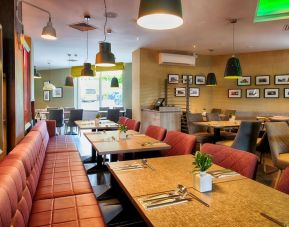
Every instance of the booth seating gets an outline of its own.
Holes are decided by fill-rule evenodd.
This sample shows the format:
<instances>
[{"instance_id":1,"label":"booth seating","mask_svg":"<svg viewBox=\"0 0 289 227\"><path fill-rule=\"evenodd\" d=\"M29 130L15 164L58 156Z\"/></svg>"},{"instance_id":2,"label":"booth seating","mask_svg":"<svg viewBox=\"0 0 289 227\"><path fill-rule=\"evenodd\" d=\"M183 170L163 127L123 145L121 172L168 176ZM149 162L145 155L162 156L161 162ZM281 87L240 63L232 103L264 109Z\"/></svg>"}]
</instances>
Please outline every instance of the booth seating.
<instances>
[{"instance_id":1,"label":"booth seating","mask_svg":"<svg viewBox=\"0 0 289 227\"><path fill-rule=\"evenodd\" d=\"M80 157L72 138L68 136L61 136L55 137L55 121L40 121L9 154L0 164L0 227L6 227L13 226L17 227L28 226L105 226L103 218Z\"/></svg>"}]
</instances>

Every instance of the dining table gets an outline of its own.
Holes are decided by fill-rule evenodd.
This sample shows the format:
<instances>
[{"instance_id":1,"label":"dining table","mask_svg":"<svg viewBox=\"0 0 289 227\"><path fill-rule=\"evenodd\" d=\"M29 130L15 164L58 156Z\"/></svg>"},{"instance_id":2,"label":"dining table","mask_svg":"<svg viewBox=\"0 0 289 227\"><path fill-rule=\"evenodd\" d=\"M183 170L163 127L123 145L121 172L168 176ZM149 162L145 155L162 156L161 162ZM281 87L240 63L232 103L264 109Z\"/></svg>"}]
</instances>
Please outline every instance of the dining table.
<instances>
[{"instance_id":1,"label":"dining table","mask_svg":"<svg viewBox=\"0 0 289 227\"><path fill-rule=\"evenodd\" d=\"M193 165L194 155L182 155L176 156L147 159L148 168L128 169L124 170L122 166L141 164L143 160L137 160L109 163L108 168L116 182L139 213L148 226L254 226L278 226L274 221L281 223L286 227L289 223L289 196L281 192L238 174L234 175L228 175L224 177L212 177L213 184L212 191L203 193L200 192L194 188L193 179L194 169ZM191 196L186 202L162 206L156 206L152 209L144 206L144 199L156 197L166 193L173 196L178 184L185 187ZM215 172L226 170L222 167L214 164L208 169L207 173L212 174Z\"/></svg>"}]
</instances>

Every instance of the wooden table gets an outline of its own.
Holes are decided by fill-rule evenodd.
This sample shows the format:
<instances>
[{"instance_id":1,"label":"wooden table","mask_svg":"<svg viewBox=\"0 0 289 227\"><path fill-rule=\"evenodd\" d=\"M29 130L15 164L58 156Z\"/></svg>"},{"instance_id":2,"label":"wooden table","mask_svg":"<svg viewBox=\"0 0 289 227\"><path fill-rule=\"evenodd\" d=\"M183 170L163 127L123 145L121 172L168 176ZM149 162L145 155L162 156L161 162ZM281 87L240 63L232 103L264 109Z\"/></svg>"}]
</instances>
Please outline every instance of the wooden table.
<instances>
[{"instance_id":1,"label":"wooden table","mask_svg":"<svg viewBox=\"0 0 289 227\"><path fill-rule=\"evenodd\" d=\"M220 133L221 129L227 128L238 127L240 126L241 121L237 120L233 121L216 121L198 122L192 122L192 124L200 125L202 126L209 127L213 128L214 132L214 138L215 142L220 140L221 138L221 137Z\"/></svg>"},{"instance_id":2,"label":"wooden table","mask_svg":"<svg viewBox=\"0 0 289 227\"><path fill-rule=\"evenodd\" d=\"M289 116L273 116L268 118L270 119L268 120L278 122L285 121L289 121Z\"/></svg>"},{"instance_id":3,"label":"wooden table","mask_svg":"<svg viewBox=\"0 0 289 227\"><path fill-rule=\"evenodd\" d=\"M75 121L75 123L77 126L79 130L90 130L94 131L107 130L117 130L119 125L118 124L114 122L109 120L105 120L101 119L99 124L96 125L95 122L95 120L91 120L87 121L88 120L83 120Z\"/></svg>"},{"instance_id":4,"label":"wooden table","mask_svg":"<svg viewBox=\"0 0 289 227\"><path fill-rule=\"evenodd\" d=\"M241 176L226 177L219 180L213 180L213 192L201 193L192 188L192 162L195 158L191 155L149 159L148 162L155 170L148 168L130 171L121 171L113 170L113 168L130 163L137 162L135 161L109 163L109 169L119 184L148 225L153 226L276 226L274 223L261 216L259 212L264 212L278 219L283 222L289 223L289 196L259 183ZM194 199L190 202L177 205L149 210L144 209L138 200L141 196L174 190L178 184L182 184L187 187L189 191L210 205L210 207L205 206ZM223 168L214 164L209 171L214 170Z\"/></svg>"}]
</instances>

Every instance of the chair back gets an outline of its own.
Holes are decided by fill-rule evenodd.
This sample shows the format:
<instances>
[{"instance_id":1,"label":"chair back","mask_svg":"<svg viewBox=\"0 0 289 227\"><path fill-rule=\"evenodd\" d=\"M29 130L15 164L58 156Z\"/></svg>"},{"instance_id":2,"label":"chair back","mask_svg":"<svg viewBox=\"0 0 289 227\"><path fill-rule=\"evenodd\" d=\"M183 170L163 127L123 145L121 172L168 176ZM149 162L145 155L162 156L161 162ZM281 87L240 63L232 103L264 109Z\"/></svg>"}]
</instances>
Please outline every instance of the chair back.
<instances>
[{"instance_id":1,"label":"chair back","mask_svg":"<svg viewBox=\"0 0 289 227\"><path fill-rule=\"evenodd\" d=\"M163 141L164 137L165 138L167 130L164 128L157 126L153 125L149 125L146 130L145 134L148 136L160 141Z\"/></svg>"},{"instance_id":2,"label":"chair back","mask_svg":"<svg viewBox=\"0 0 289 227\"><path fill-rule=\"evenodd\" d=\"M281 191L289 195L289 167L287 167L282 173L281 178L277 186L277 190Z\"/></svg>"},{"instance_id":3,"label":"chair back","mask_svg":"<svg viewBox=\"0 0 289 227\"><path fill-rule=\"evenodd\" d=\"M210 121L220 121L221 119L219 115L219 113L208 113L207 116L207 120Z\"/></svg>"},{"instance_id":4,"label":"chair back","mask_svg":"<svg viewBox=\"0 0 289 227\"><path fill-rule=\"evenodd\" d=\"M113 107L113 109L118 109L122 111L124 111L124 107Z\"/></svg>"},{"instance_id":5,"label":"chair back","mask_svg":"<svg viewBox=\"0 0 289 227\"><path fill-rule=\"evenodd\" d=\"M70 113L69 122L68 120L67 126L72 127L76 127L75 121L80 120L84 119L83 118L83 109L74 109L76 110L71 110Z\"/></svg>"},{"instance_id":6,"label":"chair back","mask_svg":"<svg viewBox=\"0 0 289 227\"><path fill-rule=\"evenodd\" d=\"M64 124L64 113L63 109L51 109L50 111L49 109L48 119L51 120L55 120L56 122L56 127L62 127Z\"/></svg>"},{"instance_id":7,"label":"chair back","mask_svg":"<svg viewBox=\"0 0 289 227\"><path fill-rule=\"evenodd\" d=\"M118 109L108 109L107 115L107 119L116 123L118 122L120 114L120 110Z\"/></svg>"},{"instance_id":8,"label":"chair back","mask_svg":"<svg viewBox=\"0 0 289 227\"><path fill-rule=\"evenodd\" d=\"M165 150L161 151L161 155L164 156L168 156L183 155L190 154L193 152L196 142L196 137L193 135L186 134L178 131L172 131L168 132L163 142L164 142L170 145L172 147L168 150Z\"/></svg>"},{"instance_id":9,"label":"chair back","mask_svg":"<svg viewBox=\"0 0 289 227\"><path fill-rule=\"evenodd\" d=\"M213 108L211 111L211 113L214 113L221 114L222 110L220 109Z\"/></svg>"},{"instance_id":10,"label":"chair back","mask_svg":"<svg viewBox=\"0 0 289 227\"><path fill-rule=\"evenodd\" d=\"M224 112L224 116L222 120L228 120L234 115L235 117L236 113L236 110L225 110Z\"/></svg>"},{"instance_id":11,"label":"chair back","mask_svg":"<svg viewBox=\"0 0 289 227\"><path fill-rule=\"evenodd\" d=\"M204 122L203 117L201 113L187 113L187 122L188 130L189 134L192 134L200 132L207 132L207 127L196 125L192 123L195 122Z\"/></svg>"},{"instance_id":12,"label":"chair back","mask_svg":"<svg viewBox=\"0 0 289 227\"><path fill-rule=\"evenodd\" d=\"M48 112L51 110L58 110L60 108L56 107L49 107L47 108L46 108Z\"/></svg>"},{"instance_id":13,"label":"chair back","mask_svg":"<svg viewBox=\"0 0 289 227\"><path fill-rule=\"evenodd\" d=\"M109 109L109 107L99 107L99 110L102 111L108 111Z\"/></svg>"},{"instance_id":14,"label":"chair back","mask_svg":"<svg viewBox=\"0 0 289 227\"><path fill-rule=\"evenodd\" d=\"M125 124L128 119L129 118L125 117L121 116L120 118L119 116L118 124L125 125Z\"/></svg>"},{"instance_id":15,"label":"chair back","mask_svg":"<svg viewBox=\"0 0 289 227\"><path fill-rule=\"evenodd\" d=\"M201 152L206 153L211 155L213 159L213 163L228 169L230 169L237 172L242 175L249 178L254 179L256 175L257 164L258 160L257 156L248 152L245 152L228 146L212 144L207 143L201 146Z\"/></svg>"},{"instance_id":16,"label":"chair back","mask_svg":"<svg viewBox=\"0 0 289 227\"><path fill-rule=\"evenodd\" d=\"M132 119L127 119L126 123L125 124L128 128L128 130L133 130L138 132L140 128L140 122Z\"/></svg>"},{"instance_id":17,"label":"chair back","mask_svg":"<svg viewBox=\"0 0 289 227\"><path fill-rule=\"evenodd\" d=\"M64 107L64 119L69 119L70 115L70 111L76 109L73 107Z\"/></svg>"},{"instance_id":18,"label":"chair back","mask_svg":"<svg viewBox=\"0 0 289 227\"><path fill-rule=\"evenodd\" d=\"M132 119L132 109L126 109L125 116L128 118Z\"/></svg>"},{"instance_id":19,"label":"chair back","mask_svg":"<svg viewBox=\"0 0 289 227\"><path fill-rule=\"evenodd\" d=\"M260 121L242 121L239 129L233 143L231 147L235 148L236 149L246 151L251 153L255 153L256 151L257 137L258 139L261 123Z\"/></svg>"},{"instance_id":20,"label":"chair back","mask_svg":"<svg viewBox=\"0 0 289 227\"><path fill-rule=\"evenodd\" d=\"M279 154L285 153L289 153L289 127L287 123L285 122L266 122L265 125L269 143L271 152L272 160L275 166L277 165L278 167L278 158Z\"/></svg>"}]
</instances>

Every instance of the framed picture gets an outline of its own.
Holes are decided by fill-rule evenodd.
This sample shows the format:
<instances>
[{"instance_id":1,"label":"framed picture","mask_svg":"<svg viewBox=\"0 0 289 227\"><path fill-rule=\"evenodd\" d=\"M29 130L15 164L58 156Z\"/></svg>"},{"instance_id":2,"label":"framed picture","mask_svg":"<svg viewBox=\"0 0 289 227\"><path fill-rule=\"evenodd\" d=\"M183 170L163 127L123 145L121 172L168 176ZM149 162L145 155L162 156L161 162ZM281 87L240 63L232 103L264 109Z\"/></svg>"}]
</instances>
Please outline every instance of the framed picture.
<instances>
[{"instance_id":1,"label":"framed picture","mask_svg":"<svg viewBox=\"0 0 289 227\"><path fill-rule=\"evenodd\" d=\"M200 88L190 88L189 91L189 96L192 97L199 97L200 95Z\"/></svg>"},{"instance_id":2,"label":"framed picture","mask_svg":"<svg viewBox=\"0 0 289 227\"><path fill-rule=\"evenodd\" d=\"M289 84L289 75L275 75L275 85L284 85Z\"/></svg>"},{"instance_id":3,"label":"framed picture","mask_svg":"<svg viewBox=\"0 0 289 227\"><path fill-rule=\"evenodd\" d=\"M270 85L270 75L259 75L261 76L256 76L255 79L255 85Z\"/></svg>"},{"instance_id":4,"label":"framed picture","mask_svg":"<svg viewBox=\"0 0 289 227\"><path fill-rule=\"evenodd\" d=\"M175 96L178 97L185 97L186 95L186 88L175 88Z\"/></svg>"},{"instance_id":5,"label":"framed picture","mask_svg":"<svg viewBox=\"0 0 289 227\"><path fill-rule=\"evenodd\" d=\"M168 83L176 84L179 83L179 75L177 74L169 74L168 77Z\"/></svg>"},{"instance_id":6,"label":"framed picture","mask_svg":"<svg viewBox=\"0 0 289 227\"><path fill-rule=\"evenodd\" d=\"M187 78L189 78L189 84L193 84L193 76L191 75L183 75L182 78L182 82L183 84L187 84Z\"/></svg>"},{"instance_id":7,"label":"framed picture","mask_svg":"<svg viewBox=\"0 0 289 227\"><path fill-rule=\"evenodd\" d=\"M231 98L241 98L242 96L242 90L240 89L229 89L228 92L228 97Z\"/></svg>"},{"instance_id":8,"label":"framed picture","mask_svg":"<svg viewBox=\"0 0 289 227\"><path fill-rule=\"evenodd\" d=\"M63 88L61 87L55 87L57 88L53 90L52 93L52 97L55 98L62 98L63 96Z\"/></svg>"},{"instance_id":9,"label":"framed picture","mask_svg":"<svg viewBox=\"0 0 289 227\"><path fill-rule=\"evenodd\" d=\"M260 98L260 89L246 89L246 97L249 98Z\"/></svg>"},{"instance_id":10,"label":"framed picture","mask_svg":"<svg viewBox=\"0 0 289 227\"><path fill-rule=\"evenodd\" d=\"M43 100L46 101L50 101L50 92L48 90L44 90L43 93Z\"/></svg>"},{"instance_id":11,"label":"framed picture","mask_svg":"<svg viewBox=\"0 0 289 227\"><path fill-rule=\"evenodd\" d=\"M195 78L195 84L198 85L205 85L206 83L206 76L202 75L196 75Z\"/></svg>"},{"instance_id":12,"label":"framed picture","mask_svg":"<svg viewBox=\"0 0 289 227\"><path fill-rule=\"evenodd\" d=\"M244 76L242 77L237 79L237 85L240 86L250 86L251 84L251 76Z\"/></svg>"},{"instance_id":13,"label":"framed picture","mask_svg":"<svg viewBox=\"0 0 289 227\"><path fill-rule=\"evenodd\" d=\"M289 98L289 88L285 88L284 91L284 98Z\"/></svg>"},{"instance_id":14,"label":"framed picture","mask_svg":"<svg viewBox=\"0 0 289 227\"><path fill-rule=\"evenodd\" d=\"M264 89L264 97L267 98L279 98L279 88L266 88L268 89Z\"/></svg>"}]
</instances>

